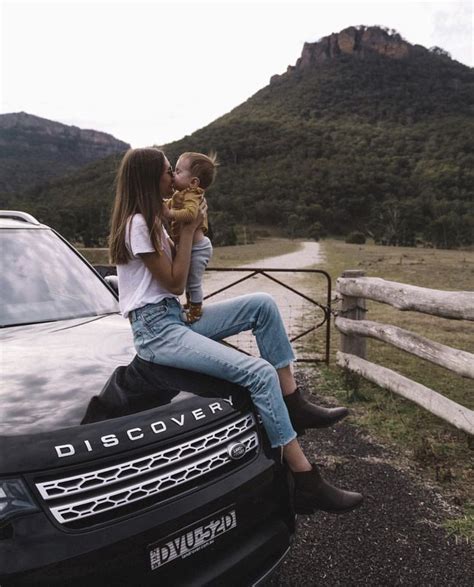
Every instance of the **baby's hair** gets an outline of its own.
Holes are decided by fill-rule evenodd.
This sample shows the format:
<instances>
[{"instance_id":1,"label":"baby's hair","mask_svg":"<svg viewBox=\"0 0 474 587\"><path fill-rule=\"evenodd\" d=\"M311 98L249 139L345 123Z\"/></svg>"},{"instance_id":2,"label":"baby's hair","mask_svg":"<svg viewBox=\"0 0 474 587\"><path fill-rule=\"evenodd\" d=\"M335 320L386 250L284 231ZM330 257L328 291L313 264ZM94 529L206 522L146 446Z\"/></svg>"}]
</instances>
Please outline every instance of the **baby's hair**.
<instances>
[{"instance_id":1,"label":"baby's hair","mask_svg":"<svg viewBox=\"0 0 474 587\"><path fill-rule=\"evenodd\" d=\"M199 178L200 187L205 190L209 188L215 179L219 164L217 160L217 155L214 151L206 155L201 153L191 152L186 152L180 155L180 159L186 159L190 161L190 168L192 175Z\"/></svg>"}]
</instances>

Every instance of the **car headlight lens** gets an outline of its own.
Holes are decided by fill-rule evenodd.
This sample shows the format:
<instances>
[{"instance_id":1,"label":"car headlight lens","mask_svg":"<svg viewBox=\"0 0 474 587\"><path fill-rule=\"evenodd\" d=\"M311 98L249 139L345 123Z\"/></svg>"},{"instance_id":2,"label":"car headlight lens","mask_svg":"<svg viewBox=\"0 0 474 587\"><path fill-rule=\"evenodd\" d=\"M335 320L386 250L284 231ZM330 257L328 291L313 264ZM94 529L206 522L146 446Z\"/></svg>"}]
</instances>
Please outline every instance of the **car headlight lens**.
<instances>
[{"instance_id":1,"label":"car headlight lens","mask_svg":"<svg viewBox=\"0 0 474 587\"><path fill-rule=\"evenodd\" d=\"M39 509L22 480L18 479L10 479L0 480L0 523L8 519L15 516L34 512Z\"/></svg>"}]
</instances>

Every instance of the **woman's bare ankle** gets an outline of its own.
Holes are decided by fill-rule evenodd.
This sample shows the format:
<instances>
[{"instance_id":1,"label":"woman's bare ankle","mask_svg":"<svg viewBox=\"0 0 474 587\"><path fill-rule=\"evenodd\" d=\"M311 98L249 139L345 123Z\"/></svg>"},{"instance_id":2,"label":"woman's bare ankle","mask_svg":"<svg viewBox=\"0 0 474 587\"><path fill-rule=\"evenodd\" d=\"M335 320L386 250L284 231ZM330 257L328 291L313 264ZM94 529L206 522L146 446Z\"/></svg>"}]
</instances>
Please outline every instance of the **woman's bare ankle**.
<instances>
[{"instance_id":1,"label":"woman's bare ankle","mask_svg":"<svg viewBox=\"0 0 474 587\"><path fill-rule=\"evenodd\" d=\"M283 457L291 471L296 473L299 472L303 472L312 470L312 465L307 459L302 450L296 438L283 447Z\"/></svg>"},{"instance_id":2,"label":"woman's bare ankle","mask_svg":"<svg viewBox=\"0 0 474 587\"><path fill-rule=\"evenodd\" d=\"M291 364L287 366L277 369L277 373L279 378L280 386L283 396L292 394L296 390L297 386L293 373Z\"/></svg>"}]
</instances>

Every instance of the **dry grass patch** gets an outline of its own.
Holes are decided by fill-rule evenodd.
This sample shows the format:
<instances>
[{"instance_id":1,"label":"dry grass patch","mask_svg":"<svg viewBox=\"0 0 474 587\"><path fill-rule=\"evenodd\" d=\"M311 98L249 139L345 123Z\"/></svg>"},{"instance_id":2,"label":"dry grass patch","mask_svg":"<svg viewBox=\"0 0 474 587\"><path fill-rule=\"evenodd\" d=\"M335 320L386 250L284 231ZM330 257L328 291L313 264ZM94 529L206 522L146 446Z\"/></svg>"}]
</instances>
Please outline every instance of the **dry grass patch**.
<instances>
[{"instance_id":1,"label":"dry grass patch","mask_svg":"<svg viewBox=\"0 0 474 587\"><path fill-rule=\"evenodd\" d=\"M222 247L215 247L213 257L211 262L211 266L216 267L232 267L248 263L252 263L265 258L295 252L301 248L301 241L278 238L262 238L251 244ZM85 256L87 260L93 264L108 264L108 248L79 248L78 250Z\"/></svg>"},{"instance_id":2,"label":"dry grass patch","mask_svg":"<svg viewBox=\"0 0 474 587\"><path fill-rule=\"evenodd\" d=\"M109 265L108 254L108 248L78 248L78 251L93 265Z\"/></svg>"}]
</instances>

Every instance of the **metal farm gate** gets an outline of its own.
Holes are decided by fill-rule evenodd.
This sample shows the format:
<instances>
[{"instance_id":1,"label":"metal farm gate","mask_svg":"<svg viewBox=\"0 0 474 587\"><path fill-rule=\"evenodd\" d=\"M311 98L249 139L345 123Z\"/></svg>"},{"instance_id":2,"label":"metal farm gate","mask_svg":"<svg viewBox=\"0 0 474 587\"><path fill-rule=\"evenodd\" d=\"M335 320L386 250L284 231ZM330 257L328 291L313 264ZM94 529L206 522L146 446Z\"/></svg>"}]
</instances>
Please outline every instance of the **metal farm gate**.
<instances>
[{"instance_id":1,"label":"metal farm gate","mask_svg":"<svg viewBox=\"0 0 474 587\"><path fill-rule=\"evenodd\" d=\"M205 291L211 291L203 299L208 300L212 298L223 299L237 295L258 291L265 291L266 287L260 287L263 280L272 283L272 294L275 298L291 341L299 358L297 362L317 363L322 362L329 363L330 349L331 285L331 276L323 270L309 269L263 268L207 267L204 286ZM225 343L248 355L255 354L257 349L252 336L243 334L225 340ZM103 277L116 275L116 267L109 265L93 265L97 272ZM222 276L212 280L212 274L226 274L242 274L244 275L222 286ZM301 285L295 286L295 281L301 282L301 276L305 277L310 292L302 291ZM276 288L290 293L291 298L279 296ZM247 280L260 280L259 284L254 283L250 288ZM289 277L292 284L285 283L282 278ZM311 292L316 292L322 300L318 301ZM227 295L232 287L232 295ZM298 306L298 299L303 305ZM322 284L318 285L318 279Z\"/></svg>"},{"instance_id":2,"label":"metal farm gate","mask_svg":"<svg viewBox=\"0 0 474 587\"><path fill-rule=\"evenodd\" d=\"M290 340L294 346L305 342L303 355L297 362L306 362L311 363L322 362L329 363L330 347L331 286L331 277L326 271L311 269L251 268L206 268L206 279L210 273L216 272L223 273L239 273L244 275L223 286L219 286L204 297L205 300L218 297L232 288L235 289L243 283L251 279L264 278L291 293L292 299L302 301L305 306L301 311L294 302L282 301L275 294L275 286L271 293L276 297ZM287 274L290 278L290 282L298 273L314 282L319 278L324 280L324 286L322 290L325 298L323 303L312 296L281 280L282 274ZM225 340L226 344L246 354L254 354L249 346L250 342L242 340L242 334ZM242 291L237 293L247 293L259 290L253 286ZM205 291L212 288L212 278L209 283L205 283ZM322 337L315 337L318 330L322 333Z\"/></svg>"}]
</instances>

